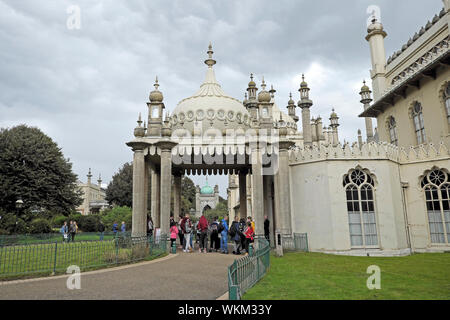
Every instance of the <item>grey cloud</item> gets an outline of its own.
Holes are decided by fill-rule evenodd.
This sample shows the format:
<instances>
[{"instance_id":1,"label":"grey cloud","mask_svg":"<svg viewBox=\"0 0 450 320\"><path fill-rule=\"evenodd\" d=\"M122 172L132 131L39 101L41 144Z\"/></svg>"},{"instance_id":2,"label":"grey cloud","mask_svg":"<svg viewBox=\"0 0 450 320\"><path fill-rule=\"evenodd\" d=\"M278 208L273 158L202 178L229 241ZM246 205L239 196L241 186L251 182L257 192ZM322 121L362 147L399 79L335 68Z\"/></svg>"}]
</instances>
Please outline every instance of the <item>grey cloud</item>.
<instances>
[{"instance_id":1,"label":"grey cloud","mask_svg":"<svg viewBox=\"0 0 450 320\"><path fill-rule=\"evenodd\" d=\"M0 127L16 125L22 123L39 126L56 141L74 164L75 171L83 181L89 167L107 183L123 162L132 160L132 154L125 142L131 139L138 113L146 114L146 102L156 74L158 75L168 110L173 110L179 101L195 92L203 81L205 70L204 61L208 42L212 41L217 63L215 67L217 79L228 94L242 100L251 72L255 73L259 85L262 76L277 89L276 100L279 107L284 111L290 90L298 101L298 76L305 71L314 103L311 111L314 116L321 115L326 126L332 106L340 116L342 140L355 141L357 128L364 128L364 121L357 116L362 109L358 94L362 79L369 77L370 61L368 45L364 38L366 32L367 6L373 4L381 8L382 21L388 33L386 40L387 56L399 48L443 6L440 0L422 1L418 0L278 1L199 1L146 1L142 0L126 1L72 1L0 0ZM66 29L67 6L80 5L82 24L81 30ZM210 178L210 184L227 182L223 176ZM204 180L196 177L196 183L202 184ZM225 197L225 183L220 192Z\"/></svg>"}]
</instances>

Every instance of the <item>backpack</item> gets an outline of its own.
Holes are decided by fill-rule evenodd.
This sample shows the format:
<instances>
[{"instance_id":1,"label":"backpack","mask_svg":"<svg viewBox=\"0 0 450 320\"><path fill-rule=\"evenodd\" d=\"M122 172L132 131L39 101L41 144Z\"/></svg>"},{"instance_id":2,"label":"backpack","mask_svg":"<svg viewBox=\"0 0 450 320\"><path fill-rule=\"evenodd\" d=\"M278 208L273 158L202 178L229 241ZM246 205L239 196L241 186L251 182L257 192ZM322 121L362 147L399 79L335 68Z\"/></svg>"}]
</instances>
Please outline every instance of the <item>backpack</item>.
<instances>
[{"instance_id":1,"label":"backpack","mask_svg":"<svg viewBox=\"0 0 450 320\"><path fill-rule=\"evenodd\" d=\"M220 233L225 229L223 224L221 221L218 227L218 232Z\"/></svg>"},{"instance_id":2,"label":"backpack","mask_svg":"<svg viewBox=\"0 0 450 320\"><path fill-rule=\"evenodd\" d=\"M231 237L234 237L236 234L236 230L238 227L238 223L234 223L232 226L232 229L231 227L229 232Z\"/></svg>"}]
</instances>

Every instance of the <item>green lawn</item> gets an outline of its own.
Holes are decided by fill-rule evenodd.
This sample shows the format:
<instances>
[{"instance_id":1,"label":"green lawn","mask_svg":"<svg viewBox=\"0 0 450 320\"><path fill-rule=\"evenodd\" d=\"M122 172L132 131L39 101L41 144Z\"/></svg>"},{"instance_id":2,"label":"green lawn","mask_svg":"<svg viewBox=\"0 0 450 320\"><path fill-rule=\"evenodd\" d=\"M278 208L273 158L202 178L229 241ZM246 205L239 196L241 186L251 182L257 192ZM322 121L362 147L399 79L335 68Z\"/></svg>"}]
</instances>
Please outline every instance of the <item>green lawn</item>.
<instances>
[{"instance_id":1,"label":"green lawn","mask_svg":"<svg viewBox=\"0 0 450 320\"><path fill-rule=\"evenodd\" d=\"M90 241L82 242L37 244L8 246L0 247L0 280L8 280L27 277L45 276L54 273L65 273L68 266L73 265L79 266L82 271L86 271L119 264L133 262L143 260L150 260L162 255L165 253L164 248L157 245L151 247L151 251L146 241L132 246L119 244L117 249L114 240L106 240L104 241Z\"/></svg>"},{"instance_id":2,"label":"green lawn","mask_svg":"<svg viewBox=\"0 0 450 320\"><path fill-rule=\"evenodd\" d=\"M434 253L418 254L402 257L357 257L330 255L318 253L286 253L282 259L271 255L271 267L265 277L246 293L242 298L248 300L263 300L278 299L282 300L315 299L450 299L450 253ZM370 274L365 273L369 265L378 265L381 270L381 290L369 290L365 284Z\"/></svg>"}]
</instances>

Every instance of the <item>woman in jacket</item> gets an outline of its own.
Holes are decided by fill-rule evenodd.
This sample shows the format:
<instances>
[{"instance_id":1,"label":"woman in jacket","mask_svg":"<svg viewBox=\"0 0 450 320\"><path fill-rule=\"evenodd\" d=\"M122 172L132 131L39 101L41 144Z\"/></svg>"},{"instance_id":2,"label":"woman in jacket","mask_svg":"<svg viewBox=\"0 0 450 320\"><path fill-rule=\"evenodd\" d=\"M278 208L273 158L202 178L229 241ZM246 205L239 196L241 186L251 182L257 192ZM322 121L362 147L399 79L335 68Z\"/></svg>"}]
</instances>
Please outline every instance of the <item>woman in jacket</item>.
<instances>
[{"instance_id":1,"label":"woman in jacket","mask_svg":"<svg viewBox=\"0 0 450 320\"><path fill-rule=\"evenodd\" d=\"M172 248L174 244L175 241L176 243L177 236L179 231L178 230L176 223L173 221L172 220L170 227L170 237L171 243L170 247Z\"/></svg>"}]
</instances>

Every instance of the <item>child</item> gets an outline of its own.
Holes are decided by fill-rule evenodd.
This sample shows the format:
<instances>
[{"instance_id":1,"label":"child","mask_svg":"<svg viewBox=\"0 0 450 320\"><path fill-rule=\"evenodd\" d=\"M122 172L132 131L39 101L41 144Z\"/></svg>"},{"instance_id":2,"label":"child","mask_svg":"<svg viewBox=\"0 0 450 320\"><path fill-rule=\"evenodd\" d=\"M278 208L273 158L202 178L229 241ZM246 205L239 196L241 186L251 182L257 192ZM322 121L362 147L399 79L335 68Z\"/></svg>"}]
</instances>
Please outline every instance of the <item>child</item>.
<instances>
[{"instance_id":1,"label":"child","mask_svg":"<svg viewBox=\"0 0 450 320\"><path fill-rule=\"evenodd\" d=\"M173 221L172 223L171 221L170 232L171 248L176 241L178 233L179 232L177 226L175 222Z\"/></svg>"}]
</instances>

